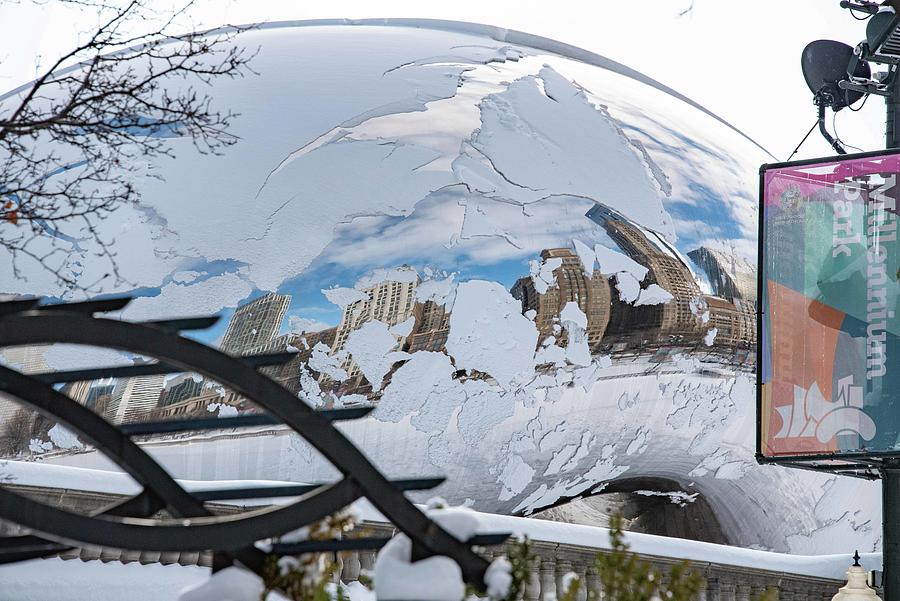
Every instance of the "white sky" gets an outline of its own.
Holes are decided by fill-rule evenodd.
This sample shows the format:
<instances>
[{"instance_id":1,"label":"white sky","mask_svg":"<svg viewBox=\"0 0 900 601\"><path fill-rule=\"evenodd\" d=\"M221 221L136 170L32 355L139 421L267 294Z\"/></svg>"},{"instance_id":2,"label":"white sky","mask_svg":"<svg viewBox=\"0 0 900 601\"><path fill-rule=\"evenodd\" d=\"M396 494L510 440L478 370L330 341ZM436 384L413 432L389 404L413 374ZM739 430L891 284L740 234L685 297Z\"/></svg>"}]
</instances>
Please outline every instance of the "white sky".
<instances>
[{"instance_id":1,"label":"white sky","mask_svg":"<svg viewBox=\"0 0 900 601\"><path fill-rule=\"evenodd\" d=\"M448 2L414 0L331 0L327 2L259 0L200 0L191 13L193 25L199 29L232 23L321 18L413 17L450 19L483 23L550 37L602 54L640 71L676 89L726 119L765 146L779 160L785 160L815 120L815 109L799 68L803 46L815 39L835 39L854 45L864 37L865 23L853 19L837 0L756 0L749 2L694 0L692 10L682 17L678 14L691 6L691 0L592 0L517 1L455 0ZM48 1L45 5L0 0L0 91L11 88L34 78L36 61L47 63L73 45L97 18ZM837 117L838 132L845 142L869 151L883 147L884 102L874 96L858 114L845 109ZM834 154L816 130L794 158L804 158ZM162 6L173 0L154 0L153 5Z\"/></svg>"}]
</instances>

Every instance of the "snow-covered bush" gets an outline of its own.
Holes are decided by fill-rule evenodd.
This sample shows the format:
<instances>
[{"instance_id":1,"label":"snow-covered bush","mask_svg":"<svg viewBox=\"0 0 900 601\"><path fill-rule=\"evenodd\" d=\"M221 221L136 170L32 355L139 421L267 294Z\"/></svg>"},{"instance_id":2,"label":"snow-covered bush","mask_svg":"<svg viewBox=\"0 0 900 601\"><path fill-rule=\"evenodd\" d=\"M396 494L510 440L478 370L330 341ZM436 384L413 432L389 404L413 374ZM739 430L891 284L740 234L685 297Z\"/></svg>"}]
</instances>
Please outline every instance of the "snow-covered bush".
<instances>
[{"instance_id":1,"label":"snow-covered bush","mask_svg":"<svg viewBox=\"0 0 900 601\"><path fill-rule=\"evenodd\" d=\"M380 551L376 559L374 575L374 590L377 598L386 600L445 601L461 601L466 595L466 587L460 567L450 557L434 556L412 562L412 543L406 535L398 534ZM443 499L435 498L427 501L426 510L429 517L442 528L460 541L466 541L476 534L479 525L477 513L463 507L448 507ZM498 584L502 584L502 567L496 567Z\"/></svg>"},{"instance_id":2,"label":"snow-covered bush","mask_svg":"<svg viewBox=\"0 0 900 601\"><path fill-rule=\"evenodd\" d=\"M201 586L183 592L180 601L349 601L458 601L486 599L490 601L523 601L537 559L526 537L508 546L506 555L494 559L485 574L486 591L476 591L464 583L459 566L450 557L434 556L412 562L412 541L404 534L396 534L377 555L374 574L374 587L370 588L363 580L346 585L337 581L339 566L329 554L311 553L296 557L269 557L263 578L237 567L223 569ZM698 601L703 579L685 562L676 565L665 575L631 552L624 540L621 515L610 519L610 550L597 555L595 563L605 601ZM460 541L468 540L479 531L477 513L461 507L447 507L442 500L431 500L426 509L429 517ZM341 513L284 536L283 541L336 539L354 527L353 515ZM563 577L555 601L575 601L585 585L577 574L570 572ZM596 591L587 590L588 601L599 601ZM764 595L754 601L773 601L772 597Z\"/></svg>"},{"instance_id":3,"label":"snow-covered bush","mask_svg":"<svg viewBox=\"0 0 900 601\"><path fill-rule=\"evenodd\" d=\"M264 590L260 599L264 601L270 592L277 591L291 601L343 601L347 599L343 587L334 585L335 576L339 573L340 565L332 559L330 554L310 553L297 557L286 556L279 558L273 555L267 558L263 576ZM342 511L316 523L284 536L281 540L285 542L291 542L303 540L325 540L336 539L355 527L354 515L348 511Z\"/></svg>"},{"instance_id":4,"label":"snow-covered bush","mask_svg":"<svg viewBox=\"0 0 900 601\"><path fill-rule=\"evenodd\" d=\"M604 595L604 600L615 601L655 601L662 599L669 601L696 601L702 588L702 579L700 575L690 571L689 563L685 562L674 565L671 569L666 582L660 572L628 550L629 546L624 540L621 515L615 515L611 518L609 534L611 550L598 555L595 562ZM595 593L591 590L591 599L596 599Z\"/></svg>"},{"instance_id":5,"label":"snow-covered bush","mask_svg":"<svg viewBox=\"0 0 900 601\"><path fill-rule=\"evenodd\" d=\"M488 595L492 601L515 601L523 599L533 565L537 560L531 549L531 545L526 536L509 547L507 555L496 558L492 563L485 576L485 580ZM508 565L508 585L505 590L500 586L505 579L497 568L504 567Z\"/></svg>"}]
</instances>

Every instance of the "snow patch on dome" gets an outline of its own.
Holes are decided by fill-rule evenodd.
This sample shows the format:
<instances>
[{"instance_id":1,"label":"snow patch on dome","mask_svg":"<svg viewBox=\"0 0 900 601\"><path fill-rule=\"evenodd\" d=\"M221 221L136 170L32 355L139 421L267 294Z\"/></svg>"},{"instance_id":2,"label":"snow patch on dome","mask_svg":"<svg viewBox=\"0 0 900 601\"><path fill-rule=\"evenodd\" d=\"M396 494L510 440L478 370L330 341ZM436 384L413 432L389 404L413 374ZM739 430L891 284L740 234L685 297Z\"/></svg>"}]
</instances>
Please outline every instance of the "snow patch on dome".
<instances>
[{"instance_id":1,"label":"snow patch on dome","mask_svg":"<svg viewBox=\"0 0 900 601\"><path fill-rule=\"evenodd\" d=\"M446 346L458 369L477 370L492 375L504 389L509 389L516 382L522 382L533 376L534 370L533 360L539 332L533 323L521 314L521 303L498 283L481 280L472 280L459 284L451 317L449 334Z\"/></svg>"}]
</instances>

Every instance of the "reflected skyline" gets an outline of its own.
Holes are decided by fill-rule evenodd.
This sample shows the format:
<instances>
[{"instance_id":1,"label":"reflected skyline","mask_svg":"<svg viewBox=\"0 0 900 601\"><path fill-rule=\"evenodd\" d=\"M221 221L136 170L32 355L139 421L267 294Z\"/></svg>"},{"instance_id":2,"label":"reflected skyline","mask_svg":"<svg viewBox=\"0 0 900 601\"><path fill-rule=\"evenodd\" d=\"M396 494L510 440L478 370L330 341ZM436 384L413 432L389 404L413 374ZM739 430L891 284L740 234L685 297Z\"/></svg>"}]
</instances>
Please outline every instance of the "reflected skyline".
<instances>
[{"instance_id":1,"label":"reflected skyline","mask_svg":"<svg viewBox=\"0 0 900 601\"><path fill-rule=\"evenodd\" d=\"M581 343L589 357L699 350L723 354L738 353L745 367L752 358L756 339L755 266L736 256L703 247L681 254L653 232L633 224L611 209L595 204L582 218L588 222L583 228L596 234L595 245L629 260L639 269L635 290L626 284L628 273L611 268L582 241L575 240L566 247L544 248L538 258L506 259L485 270L468 269L466 274L435 270L432 266L382 265L346 286L346 279L319 289L322 313L291 314L291 308L310 300L294 298L290 292L304 286L288 286L240 304L220 327L221 349L231 354L246 355L294 350L298 356L281 366L264 369L266 373L309 402L333 406L346 402L377 402L396 370L418 351L446 352L456 286L486 273L514 283L505 287L539 332L535 362L538 374L574 366L563 349ZM240 396L190 373L174 377L155 376L123 379L116 382L74 383L63 388L71 397L117 423L215 413L225 406L254 411ZM361 347L350 340L373 321L384 325L394 341L381 349L383 354L397 353L397 359L386 363L380 379L370 383L373 374L359 367L353 357ZM576 308L585 321L575 329L563 314ZM643 303L638 298L651 289L659 296ZM476 372L456 376L483 379L489 375Z\"/></svg>"}]
</instances>

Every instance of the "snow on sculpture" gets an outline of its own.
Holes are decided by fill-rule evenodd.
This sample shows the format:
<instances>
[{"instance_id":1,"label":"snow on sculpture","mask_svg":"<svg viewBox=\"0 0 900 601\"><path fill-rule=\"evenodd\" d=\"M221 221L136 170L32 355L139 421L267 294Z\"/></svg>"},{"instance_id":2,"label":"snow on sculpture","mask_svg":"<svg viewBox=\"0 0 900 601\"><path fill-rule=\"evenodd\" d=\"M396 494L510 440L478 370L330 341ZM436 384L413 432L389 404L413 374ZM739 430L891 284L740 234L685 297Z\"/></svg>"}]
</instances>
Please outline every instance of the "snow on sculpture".
<instances>
[{"instance_id":1,"label":"snow on sculpture","mask_svg":"<svg viewBox=\"0 0 900 601\"><path fill-rule=\"evenodd\" d=\"M345 349L349 354L373 388L378 391L381 387L383 378L388 372L392 364L408 357L405 353L393 351L397 345L397 339L391 332L386 324L376 320L367 322L361 327L350 334L345 345Z\"/></svg>"},{"instance_id":2,"label":"snow on sculpture","mask_svg":"<svg viewBox=\"0 0 900 601\"><path fill-rule=\"evenodd\" d=\"M656 284L650 284L648 287L641 290L637 299L633 304L636 306L667 303L674 299L673 295Z\"/></svg>"},{"instance_id":3,"label":"snow on sculpture","mask_svg":"<svg viewBox=\"0 0 900 601\"><path fill-rule=\"evenodd\" d=\"M48 436L50 440L57 448L64 449L82 449L83 445L78 439L77 435L59 424L55 424L48 432Z\"/></svg>"},{"instance_id":4,"label":"snow on sculpture","mask_svg":"<svg viewBox=\"0 0 900 601\"><path fill-rule=\"evenodd\" d=\"M353 303L368 299L368 295L361 291L352 288L348 288L334 287L336 288L324 289L322 291L323 295L331 302L339 307L343 308Z\"/></svg>"},{"instance_id":5,"label":"snow on sculpture","mask_svg":"<svg viewBox=\"0 0 900 601\"><path fill-rule=\"evenodd\" d=\"M634 281L640 283L646 276L648 272L648 268L638 263L626 255L601 245L594 245L594 254L599 265L599 271L607 275L616 275L622 273L628 274L633 277Z\"/></svg>"},{"instance_id":6,"label":"snow on sculpture","mask_svg":"<svg viewBox=\"0 0 900 601\"><path fill-rule=\"evenodd\" d=\"M417 423L417 427L425 431L439 431L445 428L452 412L460 403L465 394L460 383L452 378L454 369L446 354L422 351L415 354L395 372L393 382L385 391L374 413L375 417L380 420L398 422L410 414Z\"/></svg>"},{"instance_id":7,"label":"snow on sculpture","mask_svg":"<svg viewBox=\"0 0 900 601\"><path fill-rule=\"evenodd\" d=\"M529 267L532 280L537 291L541 294L546 293L549 288L556 285L556 281L554 273L562 264L562 260L558 258L552 258L544 261L533 260L529 262Z\"/></svg>"},{"instance_id":8,"label":"snow on sculpture","mask_svg":"<svg viewBox=\"0 0 900 601\"><path fill-rule=\"evenodd\" d=\"M375 597L383 599L420 599L426 601L458 601L465 596L465 585L460 568L452 559L442 556L434 556L412 562L412 542L403 534L396 534L379 552L376 558L373 576ZM428 515L438 525L459 540L466 541L476 534L479 523L475 513L462 507L447 508L442 499L431 499L428 505ZM493 572L491 582L495 589L503 583Z\"/></svg>"},{"instance_id":9,"label":"snow on sculpture","mask_svg":"<svg viewBox=\"0 0 900 601\"><path fill-rule=\"evenodd\" d=\"M522 382L533 374L533 358L538 335L533 323L522 315L520 302L514 299L505 288L494 282L474 280L459 284L449 324L450 333L447 342L447 350L454 359L458 369L483 371L494 377L502 388L509 389L515 382Z\"/></svg>"}]
</instances>

